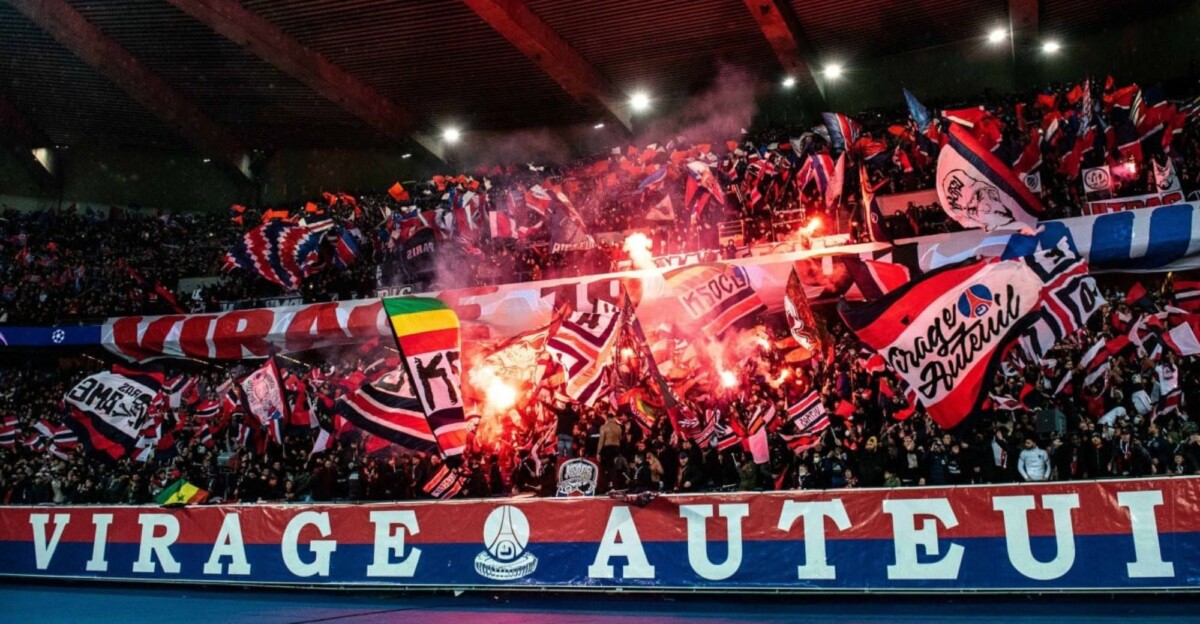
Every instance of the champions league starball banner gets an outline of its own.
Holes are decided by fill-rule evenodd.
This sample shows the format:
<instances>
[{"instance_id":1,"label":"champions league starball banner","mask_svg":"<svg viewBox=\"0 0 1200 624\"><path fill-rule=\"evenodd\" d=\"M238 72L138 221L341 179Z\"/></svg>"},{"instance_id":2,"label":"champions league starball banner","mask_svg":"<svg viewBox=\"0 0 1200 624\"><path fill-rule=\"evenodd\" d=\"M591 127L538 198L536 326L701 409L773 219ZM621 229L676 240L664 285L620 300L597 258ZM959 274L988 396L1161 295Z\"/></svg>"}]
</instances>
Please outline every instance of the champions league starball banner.
<instances>
[{"instance_id":1,"label":"champions league starball banner","mask_svg":"<svg viewBox=\"0 0 1200 624\"><path fill-rule=\"evenodd\" d=\"M219 505L170 509L151 507L0 507L0 575L30 578L231 584L470 589L518 588L739 590L813 592L1148 591L1200 589L1200 477L1025 485L660 496L640 506L609 498L510 499L346 505Z\"/></svg>"}]
</instances>

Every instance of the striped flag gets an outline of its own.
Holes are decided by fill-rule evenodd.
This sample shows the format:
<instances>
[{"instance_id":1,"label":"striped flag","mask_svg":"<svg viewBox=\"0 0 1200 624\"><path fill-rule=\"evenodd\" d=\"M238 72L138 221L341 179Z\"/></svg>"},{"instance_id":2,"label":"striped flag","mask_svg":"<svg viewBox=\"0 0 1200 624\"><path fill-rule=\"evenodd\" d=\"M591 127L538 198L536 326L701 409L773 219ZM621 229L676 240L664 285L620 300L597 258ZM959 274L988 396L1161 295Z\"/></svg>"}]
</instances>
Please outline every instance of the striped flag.
<instances>
[{"instance_id":1,"label":"striped flag","mask_svg":"<svg viewBox=\"0 0 1200 624\"><path fill-rule=\"evenodd\" d=\"M16 446L17 431L19 420L16 416L11 415L4 418L0 423L0 447L11 448Z\"/></svg>"},{"instance_id":2,"label":"striped flag","mask_svg":"<svg viewBox=\"0 0 1200 624\"><path fill-rule=\"evenodd\" d=\"M1175 306L1189 312L1200 312L1200 281L1185 281L1181 280L1172 282L1173 296Z\"/></svg>"},{"instance_id":3,"label":"striped flag","mask_svg":"<svg viewBox=\"0 0 1200 624\"><path fill-rule=\"evenodd\" d=\"M455 470L443 463L441 467L422 488L424 492L434 498L441 499L447 499L452 498L458 494L462 489L464 484L461 475Z\"/></svg>"},{"instance_id":4,"label":"striped flag","mask_svg":"<svg viewBox=\"0 0 1200 624\"><path fill-rule=\"evenodd\" d=\"M831 150L835 155L850 148L859 139L860 127L858 123L843 114L826 112L821 114L828 133Z\"/></svg>"},{"instance_id":5,"label":"striped flag","mask_svg":"<svg viewBox=\"0 0 1200 624\"><path fill-rule=\"evenodd\" d=\"M413 395L407 384L400 384L399 374L390 374L376 384L366 384L357 390L340 398L335 406L335 413L357 428L394 444L419 452L432 452L438 449L437 442L419 402Z\"/></svg>"},{"instance_id":6,"label":"striped flag","mask_svg":"<svg viewBox=\"0 0 1200 624\"><path fill-rule=\"evenodd\" d=\"M912 281L909 269L902 264L873 260L867 260L850 254L842 259L843 264L853 283L843 297L848 301L874 301Z\"/></svg>"},{"instance_id":7,"label":"striped flag","mask_svg":"<svg viewBox=\"0 0 1200 624\"><path fill-rule=\"evenodd\" d=\"M689 266L669 271L662 274L685 312L695 324L699 325L702 332L711 338L719 338L728 330L744 319L752 318L767 309L752 287L743 267L718 263L708 263Z\"/></svg>"},{"instance_id":8,"label":"striped flag","mask_svg":"<svg viewBox=\"0 0 1200 624\"><path fill-rule=\"evenodd\" d=\"M777 410L774 403L767 403L759 406L751 416L747 424L747 432L749 436L753 436L760 431L765 430L771 430L777 421Z\"/></svg>"},{"instance_id":9,"label":"striped flag","mask_svg":"<svg viewBox=\"0 0 1200 624\"><path fill-rule=\"evenodd\" d=\"M114 366L113 371L99 373L83 379L64 396L63 400L69 411L67 424L91 452L114 461L122 459L135 449L141 424L147 416L150 404L159 393L163 383L162 373L145 372Z\"/></svg>"},{"instance_id":10,"label":"striped flag","mask_svg":"<svg viewBox=\"0 0 1200 624\"><path fill-rule=\"evenodd\" d=\"M283 221L271 221L255 228L245 234L242 240L225 255L223 270L239 269L258 274L267 280L289 290L298 290L304 278L316 272L320 262L320 243L332 222L311 226L303 226Z\"/></svg>"},{"instance_id":11,"label":"striped flag","mask_svg":"<svg viewBox=\"0 0 1200 624\"><path fill-rule=\"evenodd\" d=\"M621 315L615 312L608 314L581 312L573 312L565 318L554 334L547 341L546 348L562 365L567 374L566 394L574 400L590 406L610 388L608 373L621 325Z\"/></svg>"},{"instance_id":12,"label":"striped flag","mask_svg":"<svg viewBox=\"0 0 1200 624\"><path fill-rule=\"evenodd\" d=\"M462 455L467 443L468 425L465 417L460 376L461 342L459 320L455 311L437 298L401 297L383 299L384 310L388 316L411 383L422 410L442 454L449 458Z\"/></svg>"},{"instance_id":13,"label":"striped flag","mask_svg":"<svg viewBox=\"0 0 1200 624\"><path fill-rule=\"evenodd\" d=\"M215 400L207 400L196 406L194 414L195 419L200 420L207 420L217 416L221 413L222 403Z\"/></svg>"},{"instance_id":14,"label":"striped flag","mask_svg":"<svg viewBox=\"0 0 1200 624\"><path fill-rule=\"evenodd\" d=\"M808 434L796 434L792 435L786 434L781 434L789 449L796 454L800 454L816 446L821 441L823 434L810 435Z\"/></svg>"},{"instance_id":15,"label":"striped flag","mask_svg":"<svg viewBox=\"0 0 1200 624\"><path fill-rule=\"evenodd\" d=\"M787 414L787 420L795 425L796 429L801 433L807 435L813 435L818 434L830 426L830 421L824 406L821 401L820 394L815 390L810 390L807 394L794 404L788 407Z\"/></svg>"}]
</instances>

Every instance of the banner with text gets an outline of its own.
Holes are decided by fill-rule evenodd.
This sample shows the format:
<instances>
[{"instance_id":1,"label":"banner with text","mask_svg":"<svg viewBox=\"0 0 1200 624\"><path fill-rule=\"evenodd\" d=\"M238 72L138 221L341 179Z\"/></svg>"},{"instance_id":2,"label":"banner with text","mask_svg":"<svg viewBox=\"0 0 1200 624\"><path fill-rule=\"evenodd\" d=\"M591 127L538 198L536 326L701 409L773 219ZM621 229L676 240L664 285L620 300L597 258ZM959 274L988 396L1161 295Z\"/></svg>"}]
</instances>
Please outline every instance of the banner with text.
<instances>
[{"instance_id":1,"label":"banner with text","mask_svg":"<svg viewBox=\"0 0 1200 624\"><path fill-rule=\"evenodd\" d=\"M738 283L752 291L767 313L782 314L785 288L796 262L803 262L815 279L805 281L806 297L814 301L838 299L851 282L834 257L850 255L906 264L912 276L972 257L1019 257L1064 243L1088 261L1091 272L1162 272L1200 267L1200 204L1184 203L1148 209L1041 222L1037 235L974 230L907 239L894 246L877 243L790 252L780 247L771 255L724 261L737 271ZM106 349L129 360L142 361L162 357L190 357L212 359L266 358L270 353L292 353L316 348L347 347L392 335L379 299L369 299L201 314L111 318L100 328L0 328L0 345L22 346L95 344L96 338ZM623 292L633 297L639 320L648 328L689 318L688 311L664 275L681 269L658 269L427 293L454 309L462 323L464 348L479 342L498 342L549 324L555 310L563 306L582 312L598 312L620 303Z\"/></svg>"},{"instance_id":2,"label":"banner with text","mask_svg":"<svg viewBox=\"0 0 1200 624\"><path fill-rule=\"evenodd\" d=\"M712 495L662 496L640 507L609 498L402 502L367 505L268 505L184 507L0 507L0 576L83 578L129 581L463 588L507 586L581 588L664 588L808 591L1129 591L1200 589L1200 478L1178 478L999 486Z\"/></svg>"}]
</instances>

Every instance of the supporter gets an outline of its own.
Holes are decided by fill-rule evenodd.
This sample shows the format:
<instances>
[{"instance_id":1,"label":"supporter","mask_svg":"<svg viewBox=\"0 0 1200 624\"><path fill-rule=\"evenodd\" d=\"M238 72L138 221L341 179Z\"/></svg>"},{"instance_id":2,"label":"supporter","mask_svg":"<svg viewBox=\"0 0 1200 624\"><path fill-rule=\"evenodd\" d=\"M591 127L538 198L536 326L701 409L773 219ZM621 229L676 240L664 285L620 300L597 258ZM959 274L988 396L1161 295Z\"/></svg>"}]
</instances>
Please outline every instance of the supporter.
<instances>
[{"instance_id":1,"label":"supporter","mask_svg":"<svg viewBox=\"0 0 1200 624\"><path fill-rule=\"evenodd\" d=\"M1129 334L1137 306L1124 300L1128 285L1113 282L1107 290L1108 305L1085 331L1063 340L1045 360L995 372L991 393L1018 406L986 405L953 432L944 432L922 411L907 410L891 372L868 371L853 338L828 308L820 314L832 338L832 361L787 368L817 389L833 423L812 446L793 452L778 431L769 433L769 463L756 465L747 449L694 443L674 431L668 417L646 427L606 401L555 409L547 448L506 440L496 452L470 454L462 467L464 496L554 495L555 459L595 457L602 468L599 490L680 491L893 487L1196 474L1200 466L1200 433L1185 415L1197 392L1195 357L1166 352L1156 363L1141 345L1110 358L1106 373L1092 382L1082 359L1092 345ZM488 175L487 201L493 212L547 179L560 183L593 239L587 252L553 252L551 226L532 215L516 229L539 230L525 239L463 239L464 231L441 237L437 260L424 267L406 261L397 228L412 210L439 210L443 194L433 182L412 185L412 204L375 192L328 204L337 227L363 232L358 260L343 270L325 266L293 293L246 271L216 279L220 259L257 221L252 209L239 225L223 215L154 214L116 209L28 213L6 210L0 223L0 306L9 324L51 324L92 321L112 315L210 311L233 307L374 296L379 286L460 287L607 271L627 261L619 243L635 227L651 231L655 252L693 252L698 261L745 254L746 242L806 243L779 215L787 209L824 217L826 234L859 234L862 207L851 183L846 203L828 208L814 189L776 188L770 201L746 206L734 188L750 166L745 148L720 155L717 176L730 191L725 211L706 212L695 229L681 219L663 224L646 222L636 176L613 173L624 165L645 168L643 160L615 157L597 161L618 180L613 188L578 173L578 163L564 165L552 176L503 169ZM160 414L173 437L162 436L149 460L131 457L109 464L85 454L81 445L46 437L37 426L59 427L65 415L59 400L69 387L104 364L73 354L71 358L0 362L0 414L18 419L12 443L0 447L0 497L6 504L145 504L176 478L185 478L224 501L363 501L429 498L428 485L443 466L438 455L373 444L370 438L339 438L327 450L311 452L316 431L304 426L288 431L283 443L258 447L238 435L248 424L240 415L216 433L196 416L195 403ZM745 420L762 401L784 406L797 398L794 388L763 383L788 367L774 351L759 352L764 371L742 373L734 397L686 397L688 410ZM328 384L312 387L320 428L333 430L335 401L358 385L348 379L366 369L366 355L314 354L334 360ZM884 219L892 238L956 231L939 204L921 200ZM1076 215L1081 205L1076 186L1052 164L1043 169L1045 217ZM1200 156L1194 123L1184 128L1171 153L1187 191L1200 182ZM931 188L929 163L910 175L884 162L871 174L881 193ZM198 380L202 400L221 400L216 388L249 371L241 364L222 370L198 363L181 373ZM739 144L768 145L802 133L773 129L739 138ZM881 137L890 125L905 125L902 111L873 117L868 130ZM683 176L654 198L670 196L681 215ZM309 376L325 362L287 364L297 376ZM1153 179L1145 167L1143 179L1126 182L1128 192L1144 191ZM741 231L740 237L717 237L717 222ZM206 278L175 294L181 278ZM1162 292L1161 283L1147 279L1148 291ZM781 159L779 148L753 149Z\"/></svg>"},{"instance_id":2,"label":"supporter","mask_svg":"<svg viewBox=\"0 0 1200 624\"><path fill-rule=\"evenodd\" d=\"M1026 481L1045 481L1051 478L1051 466L1049 454L1043 449L1039 447L1034 439L1028 437L1024 442L1024 447L1020 454L1018 461L1018 470L1022 479Z\"/></svg>"}]
</instances>

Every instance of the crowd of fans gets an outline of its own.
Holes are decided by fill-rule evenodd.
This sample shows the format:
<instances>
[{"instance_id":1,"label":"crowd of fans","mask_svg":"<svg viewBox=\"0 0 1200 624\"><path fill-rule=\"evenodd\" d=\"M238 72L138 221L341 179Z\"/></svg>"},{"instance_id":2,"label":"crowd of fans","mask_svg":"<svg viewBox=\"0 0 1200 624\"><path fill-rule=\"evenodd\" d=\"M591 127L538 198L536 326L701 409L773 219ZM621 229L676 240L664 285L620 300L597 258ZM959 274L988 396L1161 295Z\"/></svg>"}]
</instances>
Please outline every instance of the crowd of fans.
<instances>
[{"instance_id":1,"label":"crowd of fans","mask_svg":"<svg viewBox=\"0 0 1200 624\"><path fill-rule=\"evenodd\" d=\"M716 434L707 442L698 444L675 433L667 417L647 426L627 408L602 399L591 406L565 404L554 410L548 430L472 448L461 465L464 497L555 496L558 463L572 457L587 457L601 466L598 492L684 492L947 485L1200 474L1200 430L1188 419L1187 406L1197 401L1197 357L1131 347L1112 356L1106 373L1087 385L1080 359L1098 339L1122 336L1147 310L1126 301L1124 285L1104 283L1109 302L1079 334L1064 340L1038 364L1012 357L995 373L985 407L953 431L944 431L922 410L911 411L897 392L894 373L876 368L830 309L821 314L829 325L832 359L793 365L767 341L736 372L736 384L699 384L683 398L694 412L717 420ZM325 449L313 450L320 430L333 430L336 399L373 378L372 356L356 353L334 366L323 361L331 354L313 353L310 361L284 361L285 378L305 379L319 429L289 427L282 445L243 438L238 415L213 437L211 423L198 415L219 398L221 383L249 369L196 366L179 373L198 380L196 394L165 414L168 444L157 443L152 458L102 462L73 440L60 445L44 435L65 419L61 397L76 381L105 365L87 356L52 367L36 363L8 364L0 370L0 413L19 417L14 444L0 448L0 502L11 504L68 503L146 503L176 479L183 478L208 491L213 501L373 501L429 498L424 488L440 468L441 458L343 432ZM811 389L817 389L832 421L814 446L792 450L789 424L770 432L770 462L756 464L742 444L719 447L720 429L732 419L742 422L769 401L782 411ZM786 333L766 317L755 331ZM1159 308L1165 309L1170 295L1152 288ZM1075 382L1062 382L1069 370Z\"/></svg>"},{"instance_id":2,"label":"crowd of fans","mask_svg":"<svg viewBox=\"0 0 1200 624\"><path fill-rule=\"evenodd\" d=\"M5 210L0 221L0 305L7 323L48 325L116 315L216 310L290 295L308 301L373 297L378 287L409 283L421 289L508 282L607 271L625 258L623 235L639 229L650 233L656 255L701 249L726 258L740 252L721 236L721 223L735 222L742 245L789 237L776 215L800 211L800 225L822 215L825 228L866 240L857 176L848 175L842 201L828 204L818 188L750 174L764 160L783 170L802 163L783 152L827 153L828 148L802 128L775 128L716 145L680 140L544 170L508 167L406 185L405 196L373 191L317 207L357 233L360 254L347 269L327 266L293 294L245 272L179 289L179 279L217 276L223 254L260 220L256 209L227 214L149 214L145 211L76 209L33 213ZM465 496L555 495L556 465L569 457L590 457L602 467L599 491L676 492L940 485L1200 473L1200 433L1186 414L1198 387L1196 357L1136 348L1113 355L1107 371L1088 385L1079 360L1097 340L1125 335L1137 316L1152 313L1125 302L1125 285L1107 281L1108 304L1079 335L1066 338L1041 362L1010 361L994 375L988 404L953 431L942 431L927 414L908 408L893 373L873 367L831 309L817 310L829 328L833 357L793 366L770 345L745 362L734 384L703 383L684 397L691 411L726 427L773 403L780 412L810 389L818 390L833 423L813 446L792 450L787 425L770 433L770 462L756 464L742 447L687 441L663 417L648 426L615 401L556 407L549 445L529 436L468 453L459 469ZM152 456L101 463L67 434L56 440L65 417L62 396L75 382L108 364L88 355L0 363L0 424L14 423L9 438L0 428L0 502L12 504L69 503L146 503L178 477L209 491L212 501L394 500L428 497L425 486L442 468L437 454L417 453L354 435L338 435L327 450L313 448L320 431L334 431L337 400L377 374L376 356L340 353L311 353L281 365L307 386L318 428L290 427L280 445L247 439L239 413L217 428L199 413L221 401L222 385L248 371L247 364L190 363L170 374L196 380L194 397L164 410ZM489 209L514 218L512 237L439 233L438 260L418 270L407 262L398 223L445 207L449 190L478 189ZM907 135L906 110L861 114L862 136L892 156L861 163L878 194L930 188L934 165L920 162ZM585 251L553 252L552 220L528 205L531 192L544 184L578 215L595 246ZM1082 201L1076 180L1056 168L1060 155L1047 145L1042 173L1046 218L1073 216ZM937 204L911 204L885 221L892 238L954 230ZM1019 153L1038 111L1014 106L1037 95L989 99L1010 152ZM1200 183L1200 148L1195 123L1181 127L1169 153L1186 192ZM696 212L686 205L686 160L709 163L726 197ZM1126 194L1146 191L1154 182L1151 167L1143 166L1140 179L1124 181ZM669 198L675 219L649 221L646 212ZM660 166L672 172L661 187L643 182ZM786 334L779 319L766 318L763 331ZM1170 294L1147 281L1163 310ZM1092 153L1088 165L1106 162L1110 154ZM292 214L311 214L311 207L294 206Z\"/></svg>"},{"instance_id":3,"label":"crowd of fans","mask_svg":"<svg viewBox=\"0 0 1200 624\"><path fill-rule=\"evenodd\" d=\"M403 196L376 189L273 208L241 210L233 220L226 213L181 214L112 208L30 213L6 209L0 217L0 318L10 323L51 324L86 321L116 315L248 307L290 296L310 301L371 296L380 288L407 285L423 290L561 277L609 270L624 257L623 236L636 228L651 235L654 255L720 248L734 241L743 250L756 242L780 242L820 215L822 226L815 234L849 234L852 240L866 239L856 168L864 166L877 195L932 188L937 149L922 142L904 107L855 115L862 128L858 145L847 150L848 168L840 201L824 201L835 191L813 181L796 184L812 156L832 154L826 134L807 127L780 127L753 131L738 137L679 137L559 165L499 167L405 184ZM326 209L355 234L361 253L347 269L328 264L307 278L299 292L290 292L247 271L219 278L223 255L264 215L312 216L308 208ZM1013 163L1048 120L1077 133L1070 122L1083 116L1076 85L1057 85L1026 94L982 97L996 129L994 154ZM407 257L405 221L432 210L442 218L466 189L481 195L483 208L512 218L512 233L479 234L490 227L486 216L477 220L482 229L465 237L461 225L438 229L436 257L417 266ZM1169 150L1145 149L1135 176L1119 177L1117 194L1129 195L1152 191L1155 181L1149 160L1172 161L1185 193L1200 186L1200 144L1194 122L1168 127ZM1077 215L1083 203L1077 170L1063 171L1065 140L1043 140L1041 174L1044 219ZM554 252L556 221L531 207L530 190L544 187L567 202L595 246L590 250ZM884 219L890 237L898 238L957 229L933 201L909 207ZM708 164L724 198L695 209L702 192L688 195L688 162ZM1092 81L1092 120L1116 118L1109 98L1121 90ZM1128 162L1125 146L1085 151L1081 167ZM668 172L661 184L646 183L661 168ZM1141 108L1157 110L1147 89ZM665 199L674 218L662 219ZM179 278L208 278L181 286ZM1197 108L1182 102L1172 111ZM352 211L342 197L353 197Z\"/></svg>"}]
</instances>

